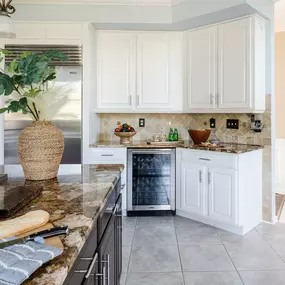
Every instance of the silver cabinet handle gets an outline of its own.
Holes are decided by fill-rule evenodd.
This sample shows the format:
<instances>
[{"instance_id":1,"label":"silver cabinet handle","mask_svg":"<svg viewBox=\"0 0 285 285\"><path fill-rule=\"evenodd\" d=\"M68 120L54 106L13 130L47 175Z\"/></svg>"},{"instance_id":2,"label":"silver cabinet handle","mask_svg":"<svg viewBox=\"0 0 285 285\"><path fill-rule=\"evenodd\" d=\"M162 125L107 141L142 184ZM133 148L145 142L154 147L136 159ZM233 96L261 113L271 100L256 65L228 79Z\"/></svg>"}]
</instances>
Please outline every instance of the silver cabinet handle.
<instances>
[{"instance_id":1,"label":"silver cabinet handle","mask_svg":"<svg viewBox=\"0 0 285 285\"><path fill-rule=\"evenodd\" d=\"M212 161L210 159L206 158L199 158L199 160L208 161Z\"/></svg>"},{"instance_id":2,"label":"silver cabinet handle","mask_svg":"<svg viewBox=\"0 0 285 285\"><path fill-rule=\"evenodd\" d=\"M212 173L208 172L208 183L211 184L211 174Z\"/></svg>"},{"instance_id":3,"label":"silver cabinet handle","mask_svg":"<svg viewBox=\"0 0 285 285\"><path fill-rule=\"evenodd\" d=\"M84 278L87 279L89 278L95 265L98 258L98 253L96 253L94 257L95 258L81 258L81 260L85 260L88 261L92 260L92 261L88 269L86 270L76 270L73 272L78 273L86 273L86 274ZM100 274L96 274L96 276L100 276Z\"/></svg>"},{"instance_id":4,"label":"silver cabinet handle","mask_svg":"<svg viewBox=\"0 0 285 285\"><path fill-rule=\"evenodd\" d=\"M105 280L106 278L107 280L107 285L109 285L110 275L110 256L108 253L107 258L107 260L105 261L102 260L102 263L107 263L107 278L105 276ZM103 283L104 285L106 284L104 283Z\"/></svg>"},{"instance_id":5,"label":"silver cabinet handle","mask_svg":"<svg viewBox=\"0 0 285 285\"><path fill-rule=\"evenodd\" d=\"M132 95L129 95L129 105L132 106Z\"/></svg>"},{"instance_id":6,"label":"silver cabinet handle","mask_svg":"<svg viewBox=\"0 0 285 285\"><path fill-rule=\"evenodd\" d=\"M103 285L106 285L106 268L104 265L103 270L103 275L102 273L103 281Z\"/></svg>"},{"instance_id":7,"label":"silver cabinet handle","mask_svg":"<svg viewBox=\"0 0 285 285\"><path fill-rule=\"evenodd\" d=\"M98 256L98 254L96 253L93 260L92 261L85 276L85 279L88 279L91 274L97 260Z\"/></svg>"},{"instance_id":8,"label":"silver cabinet handle","mask_svg":"<svg viewBox=\"0 0 285 285\"><path fill-rule=\"evenodd\" d=\"M110 275L110 264L109 260L110 262L110 257L108 253L107 258L107 264L108 268L107 275L107 285L109 285Z\"/></svg>"},{"instance_id":9,"label":"silver cabinet handle","mask_svg":"<svg viewBox=\"0 0 285 285\"><path fill-rule=\"evenodd\" d=\"M202 172L203 171L199 170L199 180L201 184L202 182Z\"/></svg>"},{"instance_id":10,"label":"silver cabinet handle","mask_svg":"<svg viewBox=\"0 0 285 285\"><path fill-rule=\"evenodd\" d=\"M219 93L217 93L217 104L220 104L221 102L221 98Z\"/></svg>"},{"instance_id":11,"label":"silver cabinet handle","mask_svg":"<svg viewBox=\"0 0 285 285\"><path fill-rule=\"evenodd\" d=\"M101 154L102 157L111 157L115 155L112 154Z\"/></svg>"},{"instance_id":12,"label":"silver cabinet handle","mask_svg":"<svg viewBox=\"0 0 285 285\"><path fill-rule=\"evenodd\" d=\"M137 96L137 106L139 106L139 102L140 98L138 94Z\"/></svg>"}]
</instances>

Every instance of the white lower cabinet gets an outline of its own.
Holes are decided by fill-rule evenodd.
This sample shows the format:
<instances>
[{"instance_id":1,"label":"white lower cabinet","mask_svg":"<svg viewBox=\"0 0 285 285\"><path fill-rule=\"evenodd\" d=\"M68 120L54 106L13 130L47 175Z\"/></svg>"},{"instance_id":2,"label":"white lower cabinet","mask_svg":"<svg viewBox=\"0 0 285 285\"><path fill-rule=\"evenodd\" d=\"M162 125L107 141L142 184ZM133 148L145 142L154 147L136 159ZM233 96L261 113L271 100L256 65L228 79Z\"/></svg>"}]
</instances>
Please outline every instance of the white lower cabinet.
<instances>
[{"instance_id":1,"label":"white lower cabinet","mask_svg":"<svg viewBox=\"0 0 285 285\"><path fill-rule=\"evenodd\" d=\"M262 221L262 150L259 150L241 154L233 154L184 149L178 148L176 158L176 199L176 214L229 231L243 235L256 226Z\"/></svg>"},{"instance_id":2,"label":"white lower cabinet","mask_svg":"<svg viewBox=\"0 0 285 285\"><path fill-rule=\"evenodd\" d=\"M236 178L236 170L221 168L208 168L208 187L209 217L213 219L225 222L232 224L236 224L236 195L237 191Z\"/></svg>"},{"instance_id":3,"label":"white lower cabinet","mask_svg":"<svg viewBox=\"0 0 285 285\"><path fill-rule=\"evenodd\" d=\"M204 195L205 195L203 179L204 171L204 167L200 165L193 165L186 163L181 163L181 209L187 211L196 213L201 215L205 215ZM189 191L187 190L192 189Z\"/></svg>"}]
</instances>

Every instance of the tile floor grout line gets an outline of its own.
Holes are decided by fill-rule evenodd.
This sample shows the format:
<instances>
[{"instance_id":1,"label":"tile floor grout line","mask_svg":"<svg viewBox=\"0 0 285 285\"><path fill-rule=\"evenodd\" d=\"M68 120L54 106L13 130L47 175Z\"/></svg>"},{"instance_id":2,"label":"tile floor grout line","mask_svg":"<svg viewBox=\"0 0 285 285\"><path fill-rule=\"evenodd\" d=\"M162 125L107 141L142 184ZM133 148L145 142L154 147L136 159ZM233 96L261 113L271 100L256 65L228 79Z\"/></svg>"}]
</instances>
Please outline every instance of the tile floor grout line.
<instances>
[{"instance_id":1,"label":"tile floor grout line","mask_svg":"<svg viewBox=\"0 0 285 285\"><path fill-rule=\"evenodd\" d=\"M127 273L126 276L125 285L127 285L128 277L129 273L129 269L131 258L132 252L134 241L136 229L137 223L138 218L136 216L136 220L134 226L134 234L132 240L130 252L128 264L126 272Z\"/></svg>"},{"instance_id":2,"label":"tile floor grout line","mask_svg":"<svg viewBox=\"0 0 285 285\"><path fill-rule=\"evenodd\" d=\"M184 272L182 264L182 262L181 258L179 245L178 240L176 229L175 225L174 216L173 218L173 222L175 234L176 240L177 242L177 246L179 258L181 268L182 276L183 284L186 285L184 276Z\"/></svg>"},{"instance_id":3,"label":"tile floor grout line","mask_svg":"<svg viewBox=\"0 0 285 285\"><path fill-rule=\"evenodd\" d=\"M219 237L221 240L222 245L224 248L228 256L232 263L232 264L236 271L243 285L246 285L243 280L233 261L229 253L226 248L222 239L217 228L216 229L217 233Z\"/></svg>"}]
</instances>

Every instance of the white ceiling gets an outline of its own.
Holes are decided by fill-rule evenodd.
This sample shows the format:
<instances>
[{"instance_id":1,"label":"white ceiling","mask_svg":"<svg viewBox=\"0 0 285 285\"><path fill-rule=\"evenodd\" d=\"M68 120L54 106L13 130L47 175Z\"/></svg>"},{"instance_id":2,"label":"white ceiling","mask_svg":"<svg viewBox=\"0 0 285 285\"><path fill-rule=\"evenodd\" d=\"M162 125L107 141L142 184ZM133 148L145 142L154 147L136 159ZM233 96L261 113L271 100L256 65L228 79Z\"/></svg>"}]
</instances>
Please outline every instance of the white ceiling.
<instances>
[{"instance_id":1,"label":"white ceiling","mask_svg":"<svg viewBox=\"0 0 285 285\"><path fill-rule=\"evenodd\" d=\"M158 6L171 6L176 5L182 2L187 1L185 0L14 0L13 3L20 3L41 4L51 4L49 3L56 4L85 4L104 5L137 5Z\"/></svg>"},{"instance_id":2,"label":"white ceiling","mask_svg":"<svg viewBox=\"0 0 285 285\"><path fill-rule=\"evenodd\" d=\"M285 0L279 0L275 5L275 32L278 32L285 31Z\"/></svg>"}]
</instances>

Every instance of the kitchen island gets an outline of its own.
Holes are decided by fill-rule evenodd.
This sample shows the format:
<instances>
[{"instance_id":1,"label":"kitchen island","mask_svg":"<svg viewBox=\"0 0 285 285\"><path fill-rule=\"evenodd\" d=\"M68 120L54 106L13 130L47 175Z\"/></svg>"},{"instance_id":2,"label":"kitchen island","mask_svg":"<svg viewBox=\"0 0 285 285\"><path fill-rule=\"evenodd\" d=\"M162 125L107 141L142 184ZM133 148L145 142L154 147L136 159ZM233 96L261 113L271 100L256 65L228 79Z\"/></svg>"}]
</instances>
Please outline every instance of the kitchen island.
<instances>
[{"instance_id":1,"label":"kitchen island","mask_svg":"<svg viewBox=\"0 0 285 285\"><path fill-rule=\"evenodd\" d=\"M5 172L9 175L9 180L1 185L2 191L17 186L35 187L42 186L43 190L42 194L17 213L13 218L31 211L40 209L47 211L50 215L50 221L55 226L59 226L68 225L70 230L68 235L60 237L64 247L64 251L62 255L38 269L24 285L45 284L52 284L59 285L64 283L73 266L84 248L86 241L89 239L92 232L97 231L97 221L107 202L116 188L120 187L120 175L124 168L124 165L61 165L58 178L45 181L24 181L20 166L5 166ZM97 233L94 239L97 241Z\"/></svg>"}]
</instances>

